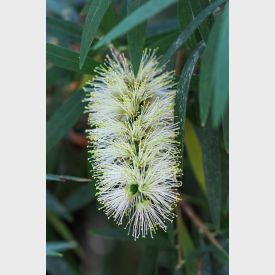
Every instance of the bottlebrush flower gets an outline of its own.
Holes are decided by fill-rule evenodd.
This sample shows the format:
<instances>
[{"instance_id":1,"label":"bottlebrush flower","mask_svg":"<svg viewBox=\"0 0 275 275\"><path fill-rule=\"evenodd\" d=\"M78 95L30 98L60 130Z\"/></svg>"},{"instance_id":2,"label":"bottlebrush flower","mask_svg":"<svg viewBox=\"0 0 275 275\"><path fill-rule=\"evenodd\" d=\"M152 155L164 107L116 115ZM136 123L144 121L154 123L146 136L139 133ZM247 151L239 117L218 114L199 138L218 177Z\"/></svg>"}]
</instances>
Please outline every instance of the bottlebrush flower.
<instances>
[{"instance_id":1,"label":"bottlebrush flower","mask_svg":"<svg viewBox=\"0 0 275 275\"><path fill-rule=\"evenodd\" d=\"M92 156L88 159L92 164L94 174L97 178L97 198L108 217L112 217L116 223L120 225L124 224L132 234L134 238L144 237L150 232L151 238L159 227L166 231L166 221L172 221L174 215L173 210L179 198L177 190L181 183L176 178L180 174L179 163L179 151L175 140L179 130L174 122L175 94L173 72L164 72L165 66L158 67L159 59L155 56L155 51L145 50L142 58L137 76L135 76L131 66L124 56L112 53L112 57L107 56L105 63L96 69L97 76L85 87L87 104L86 109L88 116L88 122L91 128L87 132L89 143L89 152Z\"/></svg>"}]
</instances>

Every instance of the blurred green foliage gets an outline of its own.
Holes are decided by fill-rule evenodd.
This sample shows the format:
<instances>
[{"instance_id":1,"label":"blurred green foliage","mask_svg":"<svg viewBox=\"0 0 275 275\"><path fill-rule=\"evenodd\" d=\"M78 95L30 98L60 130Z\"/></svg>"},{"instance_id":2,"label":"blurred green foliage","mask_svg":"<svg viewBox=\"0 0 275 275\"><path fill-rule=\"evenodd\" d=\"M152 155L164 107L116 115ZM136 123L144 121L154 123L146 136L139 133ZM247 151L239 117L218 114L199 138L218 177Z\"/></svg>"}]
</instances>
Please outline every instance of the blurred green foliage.
<instances>
[{"instance_id":1,"label":"blurred green foliage","mask_svg":"<svg viewBox=\"0 0 275 275\"><path fill-rule=\"evenodd\" d=\"M148 274L221 275L229 274L228 267L228 239L229 219L228 194L229 144L228 123L229 117L228 70L228 3L224 0L108 0L104 1L88 0L47 0L47 45L46 49L47 69L47 177L47 274L58 275L83 274L116 275ZM176 119L180 124L180 140L182 152L183 186L180 191L182 195L182 200L177 209L177 217L170 226L167 233L159 231L154 239L148 238L136 241L127 235L127 231L117 227L100 212L95 197L95 181L88 165L85 132L87 125L87 119L83 112L83 93L81 89L86 81L94 76L93 69L102 62L112 47L124 53L131 61L136 73L138 69L142 51L145 47L158 48L158 54L163 56L161 62L169 61L168 68L175 70L178 87L176 102Z\"/></svg>"}]
</instances>

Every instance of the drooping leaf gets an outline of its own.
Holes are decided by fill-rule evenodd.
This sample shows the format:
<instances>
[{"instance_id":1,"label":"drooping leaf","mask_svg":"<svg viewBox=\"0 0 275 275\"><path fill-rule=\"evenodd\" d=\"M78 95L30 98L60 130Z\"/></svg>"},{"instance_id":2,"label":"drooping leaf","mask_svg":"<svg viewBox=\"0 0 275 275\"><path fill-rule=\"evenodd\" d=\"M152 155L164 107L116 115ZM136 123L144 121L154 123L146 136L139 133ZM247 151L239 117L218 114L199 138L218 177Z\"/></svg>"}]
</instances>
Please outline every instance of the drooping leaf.
<instances>
[{"instance_id":1,"label":"drooping leaf","mask_svg":"<svg viewBox=\"0 0 275 275\"><path fill-rule=\"evenodd\" d=\"M71 176L62 175L46 174L46 180L49 181L66 182L80 182L78 183L90 182L91 180L87 178L82 178Z\"/></svg>"},{"instance_id":2,"label":"drooping leaf","mask_svg":"<svg viewBox=\"0 0 275 275\"><path fill-rule=\"evenodd\" d=\"M226 2L226 0L217 0L211 4L197 15L193 21L189 23L174 42L169 48L163 57L160 64L161 65L165 64L175 53L187 40L203 21L211 14L220 6Z\"/></svg>"},{"instance_id":3,"label":"drooping leaf","mask_svg":"<svg viewBox=\"0 0 275 275\"><path fill-rule=\"evenodd\" d=\"M88 74L92 74L95 67L98 66L98 62L89 57L85 59L87 60L80 71L79 66L79 54L66 48L56 45L48 43L47 42L46 49L46 58L47 62L49 62L61 68L72 71L84 73Z\"/></svg>"},{"instance_id":4,"label":"drooping leaf","mask_svg":"<svg viewBox=\"0 0 275 275\"><path fill-rule=\"evenodd\" d=\"M98 29L102 19L112 1L110 0L103 0L99 1L95 0L92 0L92 1L88 8L88 12L86 17L81 39L80 54L79 65L81 69L83 66L89 51L91 45Z\"/></svg>"},{"instance_id":5,"label":"drooping leaf","mask_svg":"<svg viewBox=\"0 0 275 275\"><path fill-rule=\"evenodd\" d=\"M79 91L75 92L70 96L56 113L47 121L46 126L46 149L47 153L50 149L52 149L54 145L58 143L60 140L77 121L83 113L84 107L82 100L84 97L84 90Z\"/></svg>"},{"instance_id":6,"label":"drooping leaf","mask_svg":"<svg viewBox=\"0 0 275 275\"><path fill-rule=\"evenodd\" d=\"M142 257L141 262L139 266L138 275L150 275L155 274L157 262L158 253L158 249L155 247L146 245L144 248Z\"/></svg>"},{"instance_id":7,"label":"drooping leaf","mask_svg":"<svg viewBox=\"0 0 275 275\"><path fill-rule=\"evenodd\" d=\"M99 28L101 32L105 34L109 32L113 27L117 25L119 21L118 22L118 17L116 13L116 11L114 7L115 4L114 1L113 1L107 10L102 20ZM116 43L113 44L116 45Z\"/></svg>"},{"instance_id":8,"label":"drooping leaf","mask_svg":"<svg viewBox=\"0 0 275 275\"><path fill-rule=\"evenodd\" d=\"M217 15L214 25L209 35L209 38L207 43L207 47L202 58L200 82L199 100L200 104L200 110L201 124L204 126L207 120L211 106L212 114L211 112L213 126L218 127L219 124L225 111L228 100L229 92L229 25L229 8L227 3L223 12Z\"/></svg>"},{"instance_id":9,"label":"drooping leaf","mask_svg":"<svg viewBox=\"0 0 275 275\"><path fill-rule=\"evenodd\" d=\"M188 156L193 170L197 180L203 192L206 192L206 188L205 181L203 163L202 151L202 147L199 139L193 127L191 122L187 119L186 121L185 132L185 144Z\"/></svg>"},{"instance_id":10,"label":"drooping leaf","mask_svg":"<svg viewBox=\"0 0 275 275\"><path fill-rule=\"evenodd\" d=\"M192 13L194 17L200 12L208 6L211 2L212 1L206 0L187 0L189 3L189 5L191 8ZM203 39L206 43L210 28L210 16L203 21L198 28L198 31L200 35L201 39Z\"/></svg>"},{"instance_id":11,"label":"drooping leaf","mask_svg":"<svg viewBox=\"0 0 275 275\"><path fill-rule=\"evenodd\" d=\"M131 59L132 67L133 65L134 74L137 75L142 54L145 37L146 22L143 23L137 26L128 32L127 39L128 37L128 45ZM129 0L128 2L127 9L127 13L128 15L148 1L149 0Z\"/></svg>"},{"instance_id":12,"label":"drooping leaf","mask_svg":"<svg viewBox=\"0 0 275 275\"><path fill-rule=\"evenodd\" d=\"M191 8L189 0L179 0L178 3L177 12L181 28L181 30L184 30L188 25L190 23L194 20L194 15ZM192 33L187 41L186 40L186 45L190 48L194 48L197 43L198 42L194 33L193 34Z\"/></svg>"},{"instance_id":13,"label":"drooping leaf","mask_svg":"<svg viewBox=\"0 0 275 275\"><path fill-rule=\"evenodd\" d=\"M205 47L205 43L204 42L200 42L193 51L188 58L181 73L178 87L176 95L176 105L175 109L177 118L178 116L180 130L179 131L179 140L181 144L181 150L182 154L181 155L183 159L184 137L185 122L186 116L186 111L188 95L189 87L193 71L198 60L202 52Z\"/></svg>"},{"instance_id":14,"label":"drooping leaf","mask_svg":"<svg viewBox=\"0 0 275 275\"><path fill-rule=\"evenodd\" d=\"M218 132L210 128L203 128L201 134L202 132L201 140L203 152L203 156L204 172L208 199L210 211L212 219L218 229L220 225L221 208L222 184L222 177L221 154L219 136Z\"/></svg>"},{"instance_id":15,"label":"drooping leaf","mask_svg":"<svg viewBox=\"0 0 275 275\"><path fill-rule=\"evenodd\" d=\"M60 241L56 242L47 242L46 245L46 256L59 256L63 254L59 253L60 252L61 252L75 248L77 245L77 243L73 241Z\"/></svg>"},{"instance_id":16,"label":"drooping leaf","mask_svg":"<svg viewBox=\"0 0 275 275\"><path fill-rule=\"evenodd\" d=\"M94 49L97 49L105 44L122 35L133 28L142 23L147 19L163 10L171 5L177 1L175 0L151 0L141 6L128 16L124 19L109 32L108 34L98 41L94 47Z\"/></svg>"},{"instance_id":17,"label":"drooping leaf","mask_svg":"<svg viewBox=\"0 0 275 275\"><path fill-rule=\"evenodd\" d=\"M46 208L54 213L61 218L62 218L68 221L72 221L73 219L72 215L70 213L66 207L52 194L48 191L46 193Z\"/></svg>"}]
</instances>

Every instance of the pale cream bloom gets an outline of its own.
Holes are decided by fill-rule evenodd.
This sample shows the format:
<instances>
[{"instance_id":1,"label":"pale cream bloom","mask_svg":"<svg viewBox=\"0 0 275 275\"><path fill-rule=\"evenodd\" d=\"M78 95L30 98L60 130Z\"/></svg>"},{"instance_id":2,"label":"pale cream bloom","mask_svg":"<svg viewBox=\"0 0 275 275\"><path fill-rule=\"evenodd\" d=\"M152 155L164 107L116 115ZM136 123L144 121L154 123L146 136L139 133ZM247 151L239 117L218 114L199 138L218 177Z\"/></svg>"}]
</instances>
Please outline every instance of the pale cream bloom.
<instances>
[{"instance_id":1,"label":"pale cream bloom","mask_svg":"<svg viewBox=\"0 0 275 275\"><path fill-rule=\"evenodd\" d=\"M108 217L112 217L116 223L120 225L124 224L132 234L134 238L145 237L148 233L152 236L159 227L166 231L168 221L172 221L175 214L173 210L178 199L177 187L181 186L177 178L180 173L179 164L179 151L175 140L178 132L174 119L175 92L173 78L173 72L164 72L165 67L158 67L159 59L155 56L155 51L145 50L143 54L138 74L135 78L131 65L123 55L116 56L113 52L111 57L107 56L105 63L96 70L97 76L86 85L87 103L86 110L90 127L87 131L89 142L89 152L92 156L89 160L92 164L94 174L97 178L97 198Z\"/></svg>"}]
</instances>

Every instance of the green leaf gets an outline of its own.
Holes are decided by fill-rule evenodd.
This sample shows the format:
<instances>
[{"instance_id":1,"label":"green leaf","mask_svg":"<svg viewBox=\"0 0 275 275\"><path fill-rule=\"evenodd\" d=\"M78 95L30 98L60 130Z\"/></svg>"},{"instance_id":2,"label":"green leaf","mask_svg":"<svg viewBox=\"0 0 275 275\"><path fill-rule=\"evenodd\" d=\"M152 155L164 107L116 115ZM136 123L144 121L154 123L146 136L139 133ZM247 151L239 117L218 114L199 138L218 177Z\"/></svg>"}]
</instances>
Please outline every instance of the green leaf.
<instances>
[{"instance_id":1,"label":"green leaf","mask_svg":"<svg viewBox=\"0 0 275 275\"><path fill-rule=\"evenodd\" d=\"M52 194L48 191L46 193L46 208L50 210L54 213L61 218L63 218L68 221L72 221L73 219L72 215L71 215L66 207Z\"/></svg>"},{"instance_id":2,"label":"green leaf","mask_svg":"<svg viewBox=\"0 0 275 275\"><path fill-rule=\"evenodd\" d=\"M76 242L72 241L66 242L68 241L61 241L57 242L47 242L46 245L46 256L58 256L63 255L57 252L61 252L75 248L77 246Z\"/></svg>"},{"instance_id":3,"label":"green leaf","mask_svg":"<svg viewBox=\"0 0 275 275\"><path fill-rule=\"evenodd\" d=\"M193 17L197 15L198 13L204 9L209 5L211 1L207 0L186 0L188 1L192 11ZM209 17L203 22L202 22L198 28L199 33L202 40L203 39L206 43L210 28L210 17Z\"/></svg>"},{"instance_id":4,"label":"green leaf","mask_svg":"<svg viewBox=\"0 0 275 275\"><path fill-rule=\"evenodd\" d=\"M202 141L203 154L204 172L206 184L208 201L211 215L213 221L219 230L220 224L221 209L222 183L222 177L221 154L220 148L219 137L218 132L217 132L210 128L203 128L201 134L202 132Z\"/></svg>"},{"instance_id":5,"label":"green leaf","mask_svg":"<svg viewBox=\"0 0 275 275\"><path fill-rule=\"evenodd\" d=\"M187 25L194 20L194 15L191 8L189 0L179 0L178 2L178 6L177 11L180 24L182 30L184 30ZM186 42L186 43L189 48L194 48L197 43L197 38L196 40L195 34L191 34L189 39Z\"/></svg>"},{"instance_id":6,"label":"green leaf","mask_svg":"<svg viewBox=\"0 0 275 275\"><path fill-rule=\"evenodd\" d=\"M54 115L47 121L46 126L46 149L47 153L50 149L52 149L54 145L58 143L63 136L68 132L70 128L72 128L83 113L84 107L82 100L84 97L84 90L79 91L75 92L71 95Z\"/></svg>"},{"instance_id":7,"label":"green leaf","mask_svg":"<svg viewBox=\"0 0 275 275\"><path fill-rule=\"evenodd\" d=\"M184 260L194 253L195 251L195 247L192 239L182 218L181 215L178 215L178 219L179 241L179 245L181 250L181 254ZM187 275L192 275L197 274L197 265L196 260L190 260L190 259L186 262L185 266L186 272Z\"/></svg>"},{"instance_id":8,"label":"green leaf","mask_svg":"<svg viewBox=\"0 0 275 275\"><path fill-rule=\"evenodd\" d=\"M198 138L194 128L193 127L191 122L187 119L186 121L185 132L185 144L190 163L194 172L196 178L203 192L206 192L206 188L205 181L203 164L202 149L199 138Z\"/></svg>"},{"instance_id":9,"label":"green leaf","mask_svg":"<svg viewBox=\"0 0 275 275\"><path fill-rule=\"evenodd\" d=\"M87 14L89 9L90 4L91 6L92 0L87 0L85 4L80 12L80 15L83 16Z\"/></svg>"},{"instance_id":10,"label":"green leaf","mask_svg":"<svg viewBox=\"0 0 275 275\"><path fill-rule=\"evenodd\" d=\"M46 256L60 257L64 256L61 254L62 253L56 252L52 251L54 252L46 252Z\"/></svg>"},{"instance_id":11,"label":"green leaf","mask_svg":"<svg viewBox=\"0 0 275 275\"><path fill-rule=\"evenodd\" d=\"M156 247L148 246L144 246L143 254L142 257L141 262L139 266L138 273L138 275L150 275L155 274L157 263L158 253L158 249L157 251Z\"/></svg>"},{"instance_id":12,"label":"green leaf","mask_svg":"<svg viewBox=\"0 0 275 275\"><path fill-rule=\"evenodd\" d=\"M148 37L146 41L145 42L145 46L153 49L158 48L158 52L157 50L158 55L160 55L164 53L175 39L178 36L179 32L177 31L172 31L174 32L169 32L164 34L152 36L153 37Z\"/></svg>"},{"instance_id":13,"label":"green leaf","mask_svg":"<svg viewBox=\"0 0 275 275\"><path fill-rule=\"evenodd\" d=\"M134 242L134 238L133 236L127 234L127 230L119 228L115 227L117 228L106 228L94 229L90 231L91 234L104 238L109 239ZM164 233L159 231L154 237L153 239L150 237L136 239L135 243L141 244L145 244L153 246L157 246L165 248L171 248L171 244L168 238L168 237L167 233Z\"/></svg>"},{"instance_id":14,"label":"green leaf","mask_svg":"<svg viewBox=\"0 0 275 275\"><path fill-rule=\"evenodd\" d=\"M227 105L227 108L226 108L224 113L223 116L222 122L223 134L224 145L227 152L228 154L229 150L229 105Z\"/></svg>"},{"instance_id":15,"label":"green leaf","mask_svg":"<svg viewBox=\"0 0 275 275\"><path fill-rule=\"evenodd\" d=\"M55 214L50 211L47 211L46 216L47 220L53 227L62 237L64 239L69 241L74 240L74 238L71 232L65 223L60 220Z\"/></svg>"},{"instance_id":16,"label":"green leaf","mask_svg":"<svg viewBox=\"0 0 275 275\"><path fill-rule=\"evenodd\" d=\"M218 127L226 107L228 101L229 91L229 25L229 18L228 3L223 12L218 15L209 36L207 47L202 58L200 82L199 98L200 106L201 125L205 127L211 105L212 103L212 122L214 127Z\"/></svg>"},{"instance_id":17,"label":"green leaf","mask_svg":"<svg viewBox=\"0 0 275 275\"><path fill-rule=\"evenodd\" d=\"M212 257L213 271L214 271L213 274L216 275L229 275L229 267L228 262L229 264L228 257L223 257L225 256L215 254L213 258ZM228 252L229 248L229 241L228 237L223 236L222 238L218 238L218 240L221 244L226 252Z\"/></svg>"},{"instance_id":18,"label":"green leaf","mask_svg":"<svg viewBox=\"0 0 275 275\"><path fill-rule=\"evenodd\" d=\"M60 220L61 219L49 210L47 210L46 215L47 222L53 227L64 240L69 241L75 241L74 237L72 233L68 227L64 222ZM74 250L78 255L81 255L83 253L80 247L78 246L79 247L75 247Z\"/></svg>"},{"instance_id":19,"label":"green leaf","mask_svg":"<svg viewBox=\"0 0 275 275\"><path fill-rule=\"evenodd\" d=\"M211 253L206 253L202 256L201 261L202 259L202 275L211 275L213 274L212 265L210 254ZM204 241L201 235L200 239L201 238L200 242L201 244L201 248L204 249L208 247L206 246Z\"/></svg>"},{"instance_id":20,"label":"green leaf","mask_svg":"<svg viewBox=\"0 0 275 275\"><path fill-rule=\"evenodd\" d=\"M94 200L96 191L95 186L94 184L90 184L90 183L79 187L71 194L66 197L63 202L66 207L71 211L75 211L87 205Z\"/></svg>"},{"instance_id":21,"label":"green leaf","mask_svg":"<svg viewBox=\"0 0 275 275\"><path fill-rule=\"evenodd\" d=\"M49 62L57 66L58 67L63 68L67 70L89 74L91 75L93 73L93 69L100 64L92 59L93 58L87 57L86 61L81 70L79 68L79 54L66 48L59 46L53 44L47 43L46 48L46 58L47 62Z\"/></svg>"},{"instance_id":22,"label":"green leaf","mask_svg":"<svg viewBox=\"0 0 275 275\"><path fill-rule=\"evenodd\" d=\"M227 1L225 0L217 0L211 4L197 15L195 19L190 23L185 28L174 42L169 48L163 57L160 63L160 66L166 63L173 55L187 40L203 21L210 15L220 6Z\"/></svg>"},{"instance_id":23,"label":"green leaf","mask_svg":"<svg viewBox=\"0 0 275 275\"><path fill-rule=\"evenodd\" d=\"M105 44L122 35L133 28L142 23L147 19L158 13L166 8L176 2L176 0L151 0L137 9L132 13L124 19L117 25L105 36L100 40L98 41L94 47L94 49L97 49Z\"/></svg>"},{"instance_id":24,"label":"green leaf","mask_svg":"<svg viewBox=\"0 0 275 275\"><path fill-rule=\"evenodd\" d=\"M101 22L100 27L100 31L104 33L105 34L109 32L116 24L117 26L118 20L118 19L115 8L114 7L114 0L107 10Z\"/></svg>"},{"instance_id":25,"label":"green leaf","mask_svg":"<svg viewBox=\"0 0 275 275\"><path fill-rule=\"evenodd\" d=\"M47 35L55 36L59 38L60 39L64 39L69 42L72 43L79 43L81 38L82 27L79 25L72 22L60 19L53 17L47 16L46 19L46 31Z\"/></svg>"},{"instance_id":26,"label":"green leaf","mask_svg":"<svg viewBox=\"0 0 275 275\"><path fill-rule=\"evenodd\" d=\"M91 180L87 178L82 178L71 176L62 175L46 174L46 180L49 181L66 182L77 182L82 183L87 182L91 182Z\"/></svg>"},{"instance_id":27,"label":"green leaf","mask_svg":"<svg viewBox=\"0 0 275 275\"><path fill-rule=\"evenodd\" d=\"M112 1L110 0L103 0L99 1L95 0L92 0L91 4L89 6L88 13L86 17L81 39L80 53L80 57L79 64L81 69L83 66L89 51L91 45L95 36L99 26L104 15L110 5Z\"/></svg>"},{"instance_id":28,"label":"green leaf","mask_svg":"<svg viewBox=\"0 0 275 275\"><path fill-rule=\"evenodd\" d=\"M145 36L146 22L144 22L131 30L131 31L128 32L128 37L127 35L128 41L128 45L132 64L135 76L136 74L137 76L142 55L143 47L145 39ZM127 13L128 15L142 5L148 1L146 0L129 0L128 2L127 9Z\"/></svg>"},{"instance_id":29,"label":"green leaf","mask_svg":"<svg viewBox=\"0 0 275 275\"><path fill-rule=\"evenodd\" d=\"M186 115L186 111L188 95L189 87L191 78L196 64L202 52L205 47L205 43L204 42L200 42L188 58L181 73L178 87L176 97L176 105L175 109L177 118L178 116L180 130L179 131L179 138L181 145L182 159L183 161L184 143L184 131Z\"/></svg>"}]
</instances>

